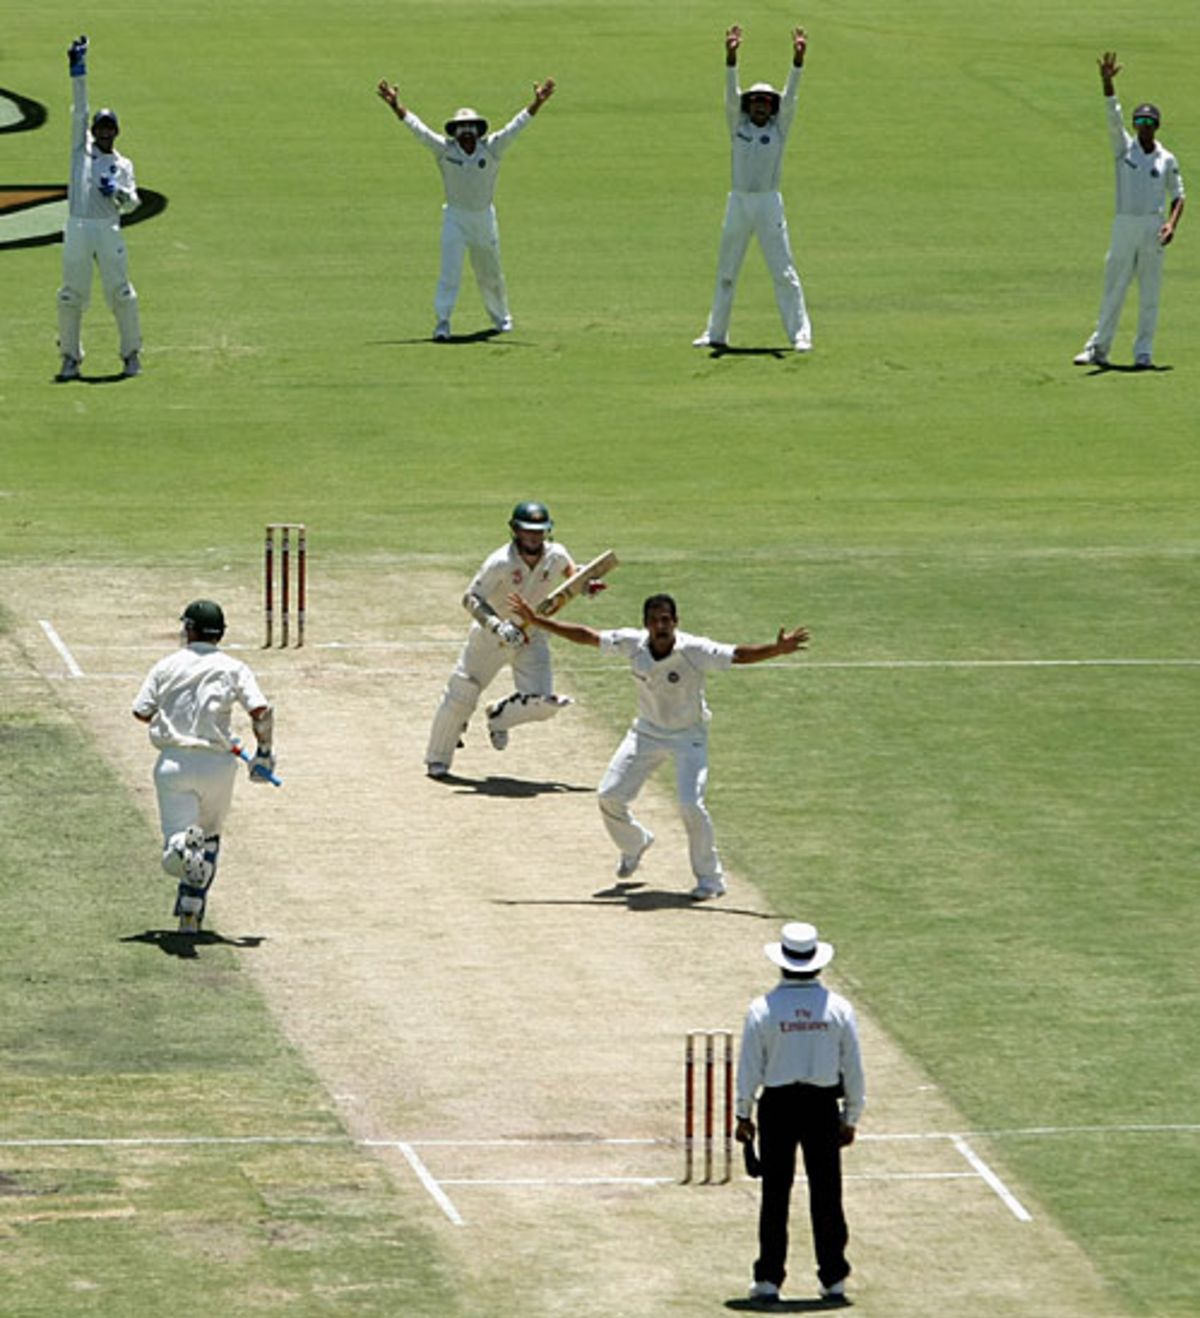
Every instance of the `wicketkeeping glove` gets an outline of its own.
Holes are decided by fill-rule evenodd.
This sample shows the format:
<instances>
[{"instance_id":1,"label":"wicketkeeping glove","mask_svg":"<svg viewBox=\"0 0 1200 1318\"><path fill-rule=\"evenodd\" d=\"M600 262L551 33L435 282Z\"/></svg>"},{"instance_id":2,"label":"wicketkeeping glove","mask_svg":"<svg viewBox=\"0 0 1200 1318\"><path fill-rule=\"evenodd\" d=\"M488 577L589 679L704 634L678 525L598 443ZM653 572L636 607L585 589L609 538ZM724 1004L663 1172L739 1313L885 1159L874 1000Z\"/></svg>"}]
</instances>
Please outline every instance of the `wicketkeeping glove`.
<instances>
[{"instance_id":1,"label":"wicketkeeping glove","mask_svg":"<svg viewBox=\"0 0 1200 1318\"><path fill-rule=\"evenodd\" d=\"M68 50L70 76L82 76L86 74L86 57L88 49L88 40L86 35L81 35L78 39L72 42Z\"/></svg>"},{"instance_id":2,"label":"wicketkeeping glove","mask_svg":"<svg viewBox=\"0 0 1200 1318\"><path fill-rule=\"evenodd\" d=\"M265 752L259 749L248 763L248 772L251 782L257 784L268 784L274 775L276 764L276 755L272 752Z\"/></svg>"}]
</instances>

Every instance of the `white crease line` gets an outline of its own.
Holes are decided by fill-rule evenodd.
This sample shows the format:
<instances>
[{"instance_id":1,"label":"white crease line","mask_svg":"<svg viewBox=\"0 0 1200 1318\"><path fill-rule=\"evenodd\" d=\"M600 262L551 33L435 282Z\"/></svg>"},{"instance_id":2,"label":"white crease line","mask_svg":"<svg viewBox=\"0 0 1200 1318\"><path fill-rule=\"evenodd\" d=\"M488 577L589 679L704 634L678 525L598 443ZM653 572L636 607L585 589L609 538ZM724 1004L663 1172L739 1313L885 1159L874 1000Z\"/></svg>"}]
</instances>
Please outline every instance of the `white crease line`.
<instances>
[{"instance_id":1,"label":"white crease line","mask_svg":"<svg viewBox=\"0 0 1200 1318\"><path fill-rule=\"evenodd\" d=\"M48 640L65 663L70 677L78 679L85 676L83 671L49 620L41 619L39 623Z\"/></svg>"},{"instance_id":2,"label":"white crease line","mask_svg":"<svg viewBox=\"0 0 1200 1318\"><path fill-rule=\"evenodd\" d=\"M955 1147L997 1195L1019 1221L1026 1222L1032 1221L1031 1215L982 1158L980 1158L962 1136L956 1134L950 1138Z\"/></svg>"},{"instance_id":3,"label":"white crease line","mask_svg":"<svg viewBox=\"0 0 1200 1318\"><path fill-rule=\"evenodd\" d=\"M443 1178L441 1185L474 1187L530 1187L541 1188L559 1186L585 1186L626 1185L645 1187L678 1183L676 1177L639 1177L635 1176L621 1177L581 1176L556 1178Z\"/></svg>"},{"instance_id":4,"label":"white crease line","mask_svg":"<svg viewBox=\"0 0 1200 1318\"><path fill-rule=\"evenodd\" d=\"M452 1224L461 1227L466 1224L455 1206L409 1143L401 1141L366 1140L362 1141L363 1147L388 1147L398 1149L426 1189Z\"/></svg>"}]
</instances>

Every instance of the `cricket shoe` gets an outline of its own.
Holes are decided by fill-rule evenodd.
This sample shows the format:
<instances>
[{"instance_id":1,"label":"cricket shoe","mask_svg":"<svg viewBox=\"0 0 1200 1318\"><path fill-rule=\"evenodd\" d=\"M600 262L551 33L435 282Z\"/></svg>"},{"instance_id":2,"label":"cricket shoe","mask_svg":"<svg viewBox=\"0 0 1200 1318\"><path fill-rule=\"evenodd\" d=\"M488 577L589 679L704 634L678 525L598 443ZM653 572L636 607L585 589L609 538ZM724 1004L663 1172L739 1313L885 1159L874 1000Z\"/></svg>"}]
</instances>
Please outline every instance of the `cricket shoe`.
<instances>
[{"instance_id":1,"label":"cricket shoe","mask_svg":"<svg viewBox=\"0 0 1200 1318\"><path fill-rule=\"evenodd\" d=\"M1134 366L1136 370L1153 370L1153 362L1150 354L1138 354L1135 358Z\"/></svg>"},{"instance_id":2,"label":"cricket shoe","mask_svg":"<svg viewBox=\"0 0 1200 1318\"><path fill-rule=\"evenodd\" d=\"M823 1284L819 1284L819 1292L821 1299L830 1300L845 1301L845 1285L844 1281L839 1281L827 1286Z\"/></svg>"},{"instance_id":3,"label":"cricket shoe","mask_svg":"<svg viewBox=\"0 0 1200 1318\"><path fill-rule=\"evenodd\" d=\"M436 342L448 342L451 336L450 323L447 319L437 320L432 339Z\"/></svg>"},{"instance_id":4,"label":"cricket shoe","mask_svg":"<svg viewBox=\"0 0 1200 1318\"><path fill-rule=\"evenodd\" d=\"M511 314L501 319L492 321L497 332L502 333L509 333L513 331L514 325Z\"/></svg>"},{"instance_id":5,"label":"cricket shoe","mask_svg":"<svg viewBox=\"0 0 1200 1318\"><path fill-rule=\"evenodd\" d=\"M80 379L80 364L79 360L69 355L63 355L59 371L55 378L57 382L65 382Z\"/></svg>"},{"instance_id":6,"label":"cricket shoe","mask_svg":"<svg viewBox=\"0 0 1200 1318\"><path fill-rule=\"evenodd\" d=\"M727 890L723 878L719 877L711 879L701 879L689 894L692 900L699 902L723 896Z\"/></svg>"},{"instance_id":7,"label":"cricket shoe","mask_svg":"<svg viewBox=\"0 0 1200 1318\"><path fill-rule=\"evenodd\" d=\"M711 338L707 330L692 342L692 347L703 348L725 349L728 346L725 340Z\"/></svg>"},{"instance_id":8,"label":"cricket shoe","mask_svg":"<svg viewBox=\"0 0 1200 1318\"><path fill-rule=\"evenodd\" d=\"M804 335L798 335L793 342L793 350L798 353L807 353L812 351L812 344L811 337Z\"/></svg>"},{"instance_id":9,"label":"cricket shoe","mask_svg":"<svg viewBox=\"0 0 1200 1318\"><path fill-rule=\"evenodd\" d=\"M139 353L135 350L123 359L123 375L127 378L137 377L141 372L141 367Z\"/></svg>"},{"instance_id":10,"label":"cricket shoe","mask_svg":"<svg viewBox=\"0 0 1200 1318\"><path fill-rule=\"evenodd\" d=\"M653 844L655 839L653 834L648 834L646 840L640 850L633 854L622 853L615 872L618 879L626 879L632 877L639 867L642 859Z\"/></svg>"},{"instance_id":11,"label":"cricket shoe","mask_svg":"<svg viewBox=\"0 0 1200 1318\"><path fill-rule=\"evenodd\" d=\"M426 774L429 778L436 779L440 779L444 778L449 774L450 768L448 764L440 762L432 762L426 764Z\"/></svg>"},{"instance_id":12,"label":"cricket shoe","mask_svg":"<svg viewBox=\"0 0 1200 1318\"><path fill-rule=\"evenodd\" d=\"M1094 345L1089 345L1073 358L1073 364L1077 366L1087 366L1091 365L1105 367L1109 365L1107 353Z\"/></svg>"},{"instance_id":13,"label":"cricket shoe","mask_svg":"<svg viewBox=\"0 0 1200 1318\"><path fill-rule=\"evenodd\" d=\"M780 1289L776 1284L768 1281L755 1281L749 1288L748 1295L751 1300L768 1301L778 1301L780 1297Z\"/></svg>"}]
</instances>

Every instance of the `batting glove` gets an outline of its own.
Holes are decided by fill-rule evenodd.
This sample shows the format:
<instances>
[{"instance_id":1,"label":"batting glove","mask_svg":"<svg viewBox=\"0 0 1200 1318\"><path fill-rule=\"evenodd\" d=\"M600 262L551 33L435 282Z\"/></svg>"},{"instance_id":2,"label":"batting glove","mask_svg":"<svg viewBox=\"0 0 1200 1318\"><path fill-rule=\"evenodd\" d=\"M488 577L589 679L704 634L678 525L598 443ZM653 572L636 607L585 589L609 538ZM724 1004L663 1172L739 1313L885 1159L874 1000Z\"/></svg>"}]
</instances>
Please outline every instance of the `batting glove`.
<instances>
[{"instance_id":1,"label":"batting glove","mask_svg":"<svg viewBox=\"0 0 1200 1318\"><path fill-rule=\"evenodd\" d=\"M509 621L502 621L495 630L496 637L506 646L517 648L525 643L525 636L521 629L515 624Z\"/></svg>"},{"instance_id":2,"label":"batting glove","mask_svg":"<svg viewBox=\"0 0 1200 1318\"><path fill-rule=\"evenodd\" d=\"M276 764L276 755L272 752L265 752L259 749L248 763L248 772L251 782L259 785L269 783L274 775Z\"/></svg>"},{"instance_id":3,"label":"batting glove","mask_svg":"<svg viewBox=\"0 0 1200 1318\"><path fill-rule=\"evenodd\" d=\"M86 57L88 49L88 38L82 34L78 39L72 42L68 50L70 76L82 76L86 74Z\"/></svg>"},{"instance_id":4,"label":"batting glove","mask_svg":"<svg viewBox=\"0 0 1200 1318\"><path fill-rule=\"evenodd\" d=\"M114 176L106 175L101 178L98 186L100 192L103 196L111 198L117 193L117 182Z\"/></svg>"}]
</instances>

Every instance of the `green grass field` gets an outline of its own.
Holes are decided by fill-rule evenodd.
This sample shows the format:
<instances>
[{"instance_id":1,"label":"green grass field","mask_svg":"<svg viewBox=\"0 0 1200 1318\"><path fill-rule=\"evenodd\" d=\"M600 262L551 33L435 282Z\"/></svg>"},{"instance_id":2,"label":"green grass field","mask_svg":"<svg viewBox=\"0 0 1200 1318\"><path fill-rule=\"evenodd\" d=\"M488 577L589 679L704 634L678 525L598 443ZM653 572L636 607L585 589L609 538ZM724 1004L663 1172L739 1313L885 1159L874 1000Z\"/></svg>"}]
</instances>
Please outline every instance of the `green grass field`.
<instances>
[{"instance_id":1,"label":"green grass field","mask_svg":"<svg viewBox=\"0 0 1200 1318\"><path fill-rule=\"evenodd\" d=\"M128 234L146 341L144 378L113 384L53 386L58 247L0 252L0 564L162 565L164 627L182 602L170 582L225 564L253 584L263 521L304 519L313 535L313 630L320 631L321 565L471 573L520 497L545 499L575 552L616 545L625 564L589 620L632 625L644 593L671 589L688 629L746 642L802 621L815 635L809 664L714 679L713 808L726 858L776 904L832 931L845 983L980 1129L1075 1128L1060 1137L999 1136L1009 1166L1088 1253L1131 1314L1190 1314L1200 1293L1193 1211L1197 1158L1196 744L1199 264L1193 215L1169 255L1154 373L1071 369L1097 310L1112 188L1095 55L1118 49L1122 102L1156 99L1186 180L1200 168L1200 114L1190 79L1200 14L1176 0L1145 16L1108 0L1095 6L855 5L564 3L291 3L252 10L170 0L88 18L93 102L117 105L140 183L168 196L167 212ZM454 1280L271 1021L230 951L215 949L193 1013L222 1012L223 1032L187 1029L170 958L117 954L148 854L144 823L48 687L14 677L1 688L5 825L0 833L0 1139L256 1132L260 1119L331 1144L309 1149L147 1155L137 1187L105 1151L0 1150L0 1197L65 1188L78 1211L36 1233L0 1220L0 1309L18 1315L150 1313L181 1248L213 1279L203 1312L454 1313ZM720 34L735 19L745 27L744 79L783 80L794 21L812 40L783 181L792 237L814 324L814 354L700 354L727 178ZM428 122L467 102L501 123L549 73L561 89L507 159L497 201L517 333L501 341L431 345L440 194L434 166L372 93L386 75ZM0 85L50 107L42 130L0 135L0 183L66 179L66 44L82 24L77 9L18 3L0 58ZM749 254L731 331L739 347L784 347L762 260ZM564 652L559 665L614 732L628 718L628 683ZM115 369L115 332L97 291L85 323L89 374ZM464 335L487 325L468 272L454 325ZM95 1206L130 1202L138 1216L119 1230ZM1113 357L1131 358L1133 297ZM383 1281L371 1300L351 1298L360 1276Z\"/></svg>"}]
</instances>

